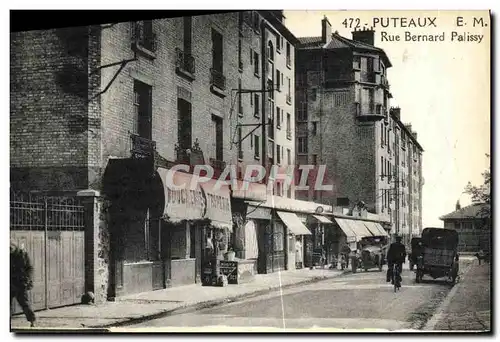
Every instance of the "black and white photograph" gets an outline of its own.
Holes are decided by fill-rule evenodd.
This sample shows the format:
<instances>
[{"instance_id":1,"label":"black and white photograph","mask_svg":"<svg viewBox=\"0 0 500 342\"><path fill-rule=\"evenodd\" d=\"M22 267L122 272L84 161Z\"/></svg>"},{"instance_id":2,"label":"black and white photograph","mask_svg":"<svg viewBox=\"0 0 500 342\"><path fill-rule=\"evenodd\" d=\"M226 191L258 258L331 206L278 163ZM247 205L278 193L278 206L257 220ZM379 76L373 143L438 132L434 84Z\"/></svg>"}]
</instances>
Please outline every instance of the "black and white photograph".
<instances>
[{"instance_id":1,"label":"black and white photograph","mask_svg":"<svg viewBox=\"0 0 500 342\"><path fill-rule=\"evenodd\" d=\"M485 10L366 10L296 10L68 11L29 12L44 19L30 22L22 11L11 10L9 41L10 116L9 120L10 332L36 334L55 332L233 332L312 332L331 333L364 332L491 333L493 241L491 191L491 62L492 12Z\"/></svg>"}]
</instances>

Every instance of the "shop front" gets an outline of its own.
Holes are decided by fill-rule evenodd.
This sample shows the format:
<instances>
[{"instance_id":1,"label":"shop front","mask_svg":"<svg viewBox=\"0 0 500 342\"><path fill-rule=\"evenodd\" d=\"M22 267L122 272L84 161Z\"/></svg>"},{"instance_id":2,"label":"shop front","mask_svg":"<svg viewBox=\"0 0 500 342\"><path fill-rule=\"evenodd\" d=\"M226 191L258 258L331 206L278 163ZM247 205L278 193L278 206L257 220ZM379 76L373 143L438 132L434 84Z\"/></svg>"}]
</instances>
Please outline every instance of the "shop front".
<instances>
[{"instance_id":1,"label":"shop front","mask_svg":"<svg viewBox=\"0 0 500 342\"><path fill-rule=\"evenodd\" d=\"M161 179L157 173L152 174L149 164L139 160L129 159L112 159L108 163L104 173L103 182L103 191L109 204L107 208L107 220L109 232L110 280L108 296L109 299L133 293L149 291L163 287L163 272L160 254L160 243L159 234L161 229L164 201L163 185Z\"/></svg>"},{"instance_id":2,"label":"shop front","mask_svg":"<svg viewBox=\"0 0 500 342\"><path fill-rule=\"evenodd\" d=\"M308 236L312 235L311 231L307 228L297 215L296 213L280 211L276 211L277 215L282 223L286 226L287 230L287 240L288 254L286 260L287 270L292 270L296 269L297 261L297 256L300 264L302 257L302 253L297 253L297 241L302 241L304 236Z\"/></svg>"},{"instance_id":3,"label":"shop front","mask_svg":"<svg viewBox=\"0 0 500 342\"><path fill-rule=\"evenodd\" d=\"M332 228L333 222L325 216L317 214L311 214L307 216L307 227L311 230L312 234L309 240L310 240L311 248L309 248L309 254L307 267L322 265L321 258L324 258L322 262L326 265L333 263L335 258L334 250L332 241L329 239Z\"/></svg>"},{"instance_id":4,"label":"shop front","mask_svg":"<svg viewBox=\"0 0 500 342\"><path fill-rule=\"evenodd\" d=\"M340 254L347 250L352 251L357 251L361 249L361 243L364 238L380 237L387 238L388 234L380 223L372 221L362 220L346 217L339 217L335 216L334 220L336 224L333 225L332 238L332 246L333 253Z\"/></svg>"},{"instance_id":5,"label":"shop front","mask_svg":"<svg viewBox=\"0 0 500 342\"><path fill-rule=\"evenodd\" d=\"M196 269L197 279L201 280L202 284L207 285L211 284L217 281L218 276L221 274L220 267L221 260L225 259L230 262L234 262L233 256L229 257L230 254L234 253L234 248L231 242L233 239L233 224L231 207L230 190L229 186L216 180L212 179L200 183L206 202L206 210L204 217L207 223L203 230L200 233L200 239L195 239Z\"/></svg>"}]
</instances>

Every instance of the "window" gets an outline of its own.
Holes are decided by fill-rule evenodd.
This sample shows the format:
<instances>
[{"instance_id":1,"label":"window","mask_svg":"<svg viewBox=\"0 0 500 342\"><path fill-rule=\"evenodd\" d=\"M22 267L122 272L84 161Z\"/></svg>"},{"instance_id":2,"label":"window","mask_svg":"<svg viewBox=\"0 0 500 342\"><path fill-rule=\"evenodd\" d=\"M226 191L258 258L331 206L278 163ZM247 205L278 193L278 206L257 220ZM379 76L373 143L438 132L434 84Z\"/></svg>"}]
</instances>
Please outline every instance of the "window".
<instances>
[{"instance_id":1,"label":"window","mask_svg":"<svg viewBox=\"0 0 500 342\"><path fill-rule=\"evenodd\" d=\"M215 133L215 159L219 161L223 161L223 121L221 117L214 115L212 115L212 121Z\"/></svg>"},{"instance_id":2,"label":"window","mask_svg":"<svg viewBox=\"0 0 500 342\"><path fill-rule=\"evenodd\" d=\"M271 91L268 92L268 95L270 99L274 99L274 89L272 80L269 79L267 82L267 89Z\"/></svg>"},{"instance_id":3,"label":"window","mask_svg":"<svg viewBox=\"0 0 500 342\"><path fill-rule=\"evenodd\" d=\"M300 104L298 111L298 121L303 122L308 122L307 103L306 101L301 101Z\"/></svg>"},{"instance_id":4,"label":"window","mask_svg":"<svg viewBox=\"0 0 500 342\"><path fill-rule=\"evenodd\" d=\"M283 37L278 35L277 37L276 44L277 44L276 49L278 53L279 53L282 47L283 41Z\"/></svg>"},{"instance_id":5,"label":"window","mask_svg":"<svg viewBox=\"0 0 500 342\"><path fill-rule=\"evenodd\" d=\"M276 113L277 111L276 120L277 120L276 125L277 129L281 129L281 118L282 112L280 108L281 107L276 107Z\"/></svg>"},{"instance_id":6,"label":"window","mask_svg":"<svg viewBox=\"0 0 500 342\"><path fill-rule=\"evenodd\" d=\"M305 154L309 153L308 152L308 144L307 137L298 137L298 153Z\"/></svg>"},{"instance_id":7,"label":"window","mask_svg":"<svg viewBox=\"0 0 500 342\"><path fill-rule=\"evenodd\" d=\"M384 158L385 157L381 156L381 179L383 180L385 176L385 171L384 173L385 169L384 171L385 167Z\"/></svg>"},{"instance_id":8,"label":"window","mask_svg":"<svg viewBox=\"0 0 500 342\"><path fill-rule=\"evenodd\" d=\"M292 137L291 126L291 116L288 112L287 114L286 125L286 131L287 139L290 139L290 141Z\"/></svg>"},{"instance_id":9,"label":"window","mask_svg":"<svg viewBox=\"0 0 500 342\"><path fill-rule=\"evenodd\" d=\"M276 155L277 163L277 164L281 164L281 146L278 144L276 145L277 149Z\"/></svg>"},{"instance_id":10,"label":"window","mask_svg":"<svg viewBox=\"0 0 500 342\"><path fill-rule=\"evenodd\" d=\"M238 66L240 71L242 71L243 67L242 54L242 44L243 32L242 34L243 26L243 12L241 12L239 13L238 24L239 31L238 44Z\"/></svg>"},{"instance_id":11,"label":"window","mask_svg":"<svg viewBox=\"0 0 500 342\"><path fill-rule=\"evenodd\" d=\"M274 115L274 102L270 99L268 100L269 108L269 116L270 124L266 127L268 127L268 135L269 139L274 139L274 126L275 122Z\"/></svg>"},{"instance_id":12,"label":"window","mask_svg":"<svg viewBox=\"0 0 500 342\"><path fill-rule=\"evenodd\" d=\"M254 64L254 74L258 76L259 74L259 54L256 52L254 52L253 62Z\"/></svg>"},{"instance_id":13,"label":"window","mask_svg":"<svg viewBox=\"0 0 500 342\"><path fill-rule=\"evenodd\" d=\"M316 136L317 134L317 122L312 122L312 132L311 132L313 136Z\"/></svg>"},{"instance_id":14,"label":"window","mask_svg":"<svg viewBox=\"0 0 500 342\"><path fill-rule=\"evenodd\" d=\"M289 42L287 42L286 45L286 63L288 67L291 67L291 47Z\"/></svg>"},{"instance_id":15,"label":"window","mask_svg":"<svg viewBox=\"0 0 500 342\"><path fill-rule=\"evenodd\" d=\"M254 116L258 118L259 116L260 118L260 109L259 98L259 94L254 93Z\"/></svg>"},{"instance_id":16,"label":"window","mask_svg":"<svg viewBox=\"0 0 500 342\"><path fill-rule=\"evenodd\" d=\"M259 159L260 155L260 137L256 135L254 137L254 155L255 159Z\"/></svg>"},{"instance_id":17,"label":"window","mask_svg":"<svg viewBox=\"0 0 500 342\"><path fill-rule=\"evenodd\" d=\"M277 91L281 91L281 82L280 71L278 70L276 70L276 89Z\"/></svg>"},{"instance_id":18,"label":"window","mask_svg":"<svg viewBox=\"0 0 500 342\"><path fill-rule=\"evenodd\" d=\"M291 104L291 80L288 76L287 79L287 85L288 83L287 94L286 99L288 104Z\"/></svg>"},{"instance_id":19,"label":"window","mask_svg":"<svg viewBox=\"0 0 500 342\"><path fill-rule=\"evenodd\" d=\"M312 163L313 165L317 165L317 154L313 154L312 157Z\"/></svg>"},{"instance_id":20,"label":"window","mask_svg":"<svg viewBox=\"0 0 500 342\"><path fill-rule=\"evenodd\" d=\"M353 68L359 70L361 67L361 63L360 56L354 56L353 59Z\"/></svg>"},{"instance_id":21,"label":"window","mask_svg":"<svg viewBox=\"0 0 500 342\"><path fill-rule=\"evenodd\" d=\"M361 102L362 100L361 107L361 113L362 115L373 114L374 109L374 89L372 88L363 88L362 91L362 97Z\"/></svg>"},{"instance_id":22,"label":"window","mask_svg":"<svg viewBox=\"0 0 500 342\"><path fill-rule=\"evenodd\" d=\"M271 41L269 41L267 47L267 56L268 60L273 61L274 61L274 50L273 45Z\"/></svg>"},{"instance_id":23,"label":"window","mask_svg":"<svg viewBox=\"0 0 500 342\"><path fill-rule=\"evenodd\" d=\"M284 240L285 236L284 231L284 226L280 223L278 223L274 225L274 231L272 235L273 247L273 252L280 252L284 250Z\"/></svg>"},{"instance_id":24,"label":"window","mask_svg":"<svg viewBox=\"0 0 500 342\"><path fill-rule=\"evenodd\" d=\"M241 116L243 115L243 111L242 96L242 82L240 78L238 81L238 112L240 115Z\"/></svg>"},{"instance_id":25,"label":"window","mask_svg":"<svg viewBox=\"0 0 500 342\"><path fill-rule=\"evenodd\" d=\"M223 74L223 39L222 34L217 31L214 29L212 29L212 68L216 71L221 74Z\"/></svg>"},{"instance_id":26,"label":"window","mask_svg":"<svg viewBox=\"0 0 500 342\"><path fill-rule=\"evenodd\" d=\"M143 138L150 139L152 138L152 87L146 84L139 81L134 81L134 99L135 123L134 132Z\"/></svg>"},{"instance_id":27,"label":"window","mask_svg":"<svg viewBox=\"0 0 500 342\"><path fill-rule=\"evenodd\" d=\"M153 22L150 20L143 21L139 21L132 24L132 41L136 44L152 52L156 50L156 45L155 36L153 32Z\"/></svg>"},{"instance_id":28,"label":"window","mask_svg":"<svg viewBox=\"0 0 500 342\"><path fill-rule=\"evenodd\" d=\"M381 145L384 146L384 133L385 129L384 128L384 124L382 123L380 124L381 128L380 134L381 138Z\"/></svg>"},{"instance_id":29,"label":"window","mask_svg":"<svg viewBox=\"0 0 500 342\"><path fill-rule=\"evenodd\" d=\"M192 146L192 140L191 133L192 135L191 120L191 103L188 102L182 99L178 98L178 144L181 149L190 149Z\"/></svg>"},{"instance_id":30,"label":"window","mask_svg":"<svg viewBox=\"0 0 500 342\"><path fill-rule=\"evenodd\" d=\"M291 154L291 150L289 149L287 149L287 165L292 165Z\"/></svg>"}]
</instances>

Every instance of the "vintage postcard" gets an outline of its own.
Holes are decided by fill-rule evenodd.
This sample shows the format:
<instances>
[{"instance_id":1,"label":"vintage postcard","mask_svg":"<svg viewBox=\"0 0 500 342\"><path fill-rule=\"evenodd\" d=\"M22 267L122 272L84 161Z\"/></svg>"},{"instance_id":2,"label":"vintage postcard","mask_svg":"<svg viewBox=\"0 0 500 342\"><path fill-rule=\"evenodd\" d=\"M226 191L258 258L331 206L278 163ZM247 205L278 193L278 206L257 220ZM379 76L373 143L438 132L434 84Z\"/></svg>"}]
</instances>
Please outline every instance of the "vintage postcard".
<instances>
[{"instance_id":1,"label":"vintage postcard","mask_svg":"<svg viewBox=\"0 0 500 342\"><path fill-rule=\"evenodd\" d=\"M114 332L282 332L491 331L491 209L490 204L491 12L487 10L422 10L406 11L314 10L178 11L87 13L88 21L78 19L78 10L56 14L69 24L11 29L10 37L10 323L12 332L91 331ZM13 10L12 25L25 19Z\"/></svg>"}]
</instances>

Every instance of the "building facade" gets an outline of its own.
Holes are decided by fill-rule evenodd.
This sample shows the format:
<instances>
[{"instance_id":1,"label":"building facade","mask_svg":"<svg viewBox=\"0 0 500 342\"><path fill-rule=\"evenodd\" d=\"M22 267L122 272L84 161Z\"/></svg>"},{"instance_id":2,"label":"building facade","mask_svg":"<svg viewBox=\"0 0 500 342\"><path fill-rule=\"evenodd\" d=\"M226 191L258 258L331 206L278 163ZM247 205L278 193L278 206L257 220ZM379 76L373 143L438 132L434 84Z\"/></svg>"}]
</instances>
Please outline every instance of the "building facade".
<instances>
[{"instance_id":1,"label":"building facade","mask_svg":"<svg viewBox=\"0 0 500 342\"><path fill-rule=\"evenodd\" d=\"M348 39L332 32L330 23L326 17L322 21L322 36L298 38L301 43L296 47L296 92L297 164L326 164L328 181L333 185L333 192L320 191L297 192L297 198L312 200L336 206L352 207L361 202L369 212L381 215L388 223L385 228L400 234L421 227L421 195L422 191L421 164L422 149L413 133L408 130L399 120L399 109L390 109L391 92L386 71L392 66L384 51L374 46L374 30L353 31L353 39ZM411 158L407 148L407 140L413 148ZM413 152L417 156L418 162L413 159Z\"/></svg>"},{"instance_id":2,"label":"building facade","mask_svg":"<svg viewBox=\"0 0 500 342\"><path fill-rule=\"evenodd\" d=\"M461 252L478 252L482 250L485 252L491 252L491 208L489 204L483 203L474 203L468 206L462 208L457 201L456 210L439 218L444 221L444 228L449 229L453 229L457 231L459 236L459 241L458 250Z\"/></svg>"},{"instance_id":3,"label":"building facade","mask_svg":"<svg viewBox=\"0 0 500 342\"><path fill-rule=\"evenodd\" d=\"M213 184L229 165L234 166L241 184L247 166L257 164L269 168L271 164L293 165L295 154L293 85L295 37L286 29L281 11L247 11L239 12L25 32L11 33L11 119L10 123L11 187L16 192L38 192L76 196L83 199L90 214L85 234L86 291L94 291L98 301L131 293L201 282L207 246L216 243L219 254L235 248L246 259L268 263L268 255L279 254L284 256L288 231L281 221L263 226L280 235L279 252L258 239L266 230L238 230L232 205L251 200L265 201L267 194L294 198L294 188L287 190L281 183L238 192L229 185L215 191ZM169 187L168 177L173 177L174 183L190 183L196 168L209 164L215 169L212 180L187 191ZM278 260L279 265L270 269L289 268ZM266 185L271 181L266 177L261 183ZM236 236L244 236L238 246Z\"/></svg>"}]
</instances>

